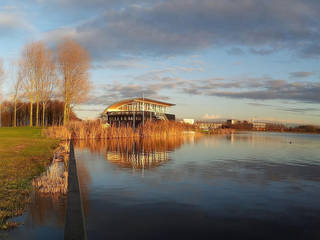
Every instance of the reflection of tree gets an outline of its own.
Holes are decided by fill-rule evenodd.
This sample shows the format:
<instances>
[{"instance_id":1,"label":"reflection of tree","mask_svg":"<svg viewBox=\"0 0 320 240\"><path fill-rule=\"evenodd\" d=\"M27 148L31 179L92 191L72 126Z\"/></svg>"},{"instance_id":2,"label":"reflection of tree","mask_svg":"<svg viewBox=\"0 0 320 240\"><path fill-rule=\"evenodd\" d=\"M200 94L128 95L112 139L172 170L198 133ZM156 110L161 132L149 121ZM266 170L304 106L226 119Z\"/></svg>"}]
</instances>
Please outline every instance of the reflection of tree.
<instances>
[{"instance_id":1,"label":"reflection of tree","mask_svg":"<svg viewBox=\"0 0 320 240\"><path fill-rule=\"evenodd\" d=\"M141 168L145 169L160 165L168 161L169 161L169 152L181 147L185 142L193 142L196 140L194 135L188 134L184 136L173 136L169 138L158 138L154 137L136 138L124 138L103 140L99 141L95 140L91 141L78 141L74 143L77 148L89 148L93 152L98 152L105 151L105 156L107 160L113 163L123 167L134 168Z\"/></svg>"},{"instance_id":2,"label":"reflection of tree","mask_svg":"<svg viewBox=\"0 0 320 240\"><path fill-rule=\"evenodd\" d=\"M57 224L59 226L64 226L65 221L66 199L65 195L59 194L45 195L35 191L30 206L30 214L28 216L27 222L31 222L38 225L48 225L53 224L53 225Z\"/></svg>"},{"instance_id":3,"label":"reflection of tree","mask_svg":"<svg viewBox=\"0 0 320 240\"><path fill-rule=\"evenodd\" d=\"M85 216L88 216L88 214L90 210L89 195L88 186L91 182L91 177L86 166L83 162L84 161L77 161L77 170L80 188L81 190L81 196L83 208Z\"/></svg>"}]
</instances>

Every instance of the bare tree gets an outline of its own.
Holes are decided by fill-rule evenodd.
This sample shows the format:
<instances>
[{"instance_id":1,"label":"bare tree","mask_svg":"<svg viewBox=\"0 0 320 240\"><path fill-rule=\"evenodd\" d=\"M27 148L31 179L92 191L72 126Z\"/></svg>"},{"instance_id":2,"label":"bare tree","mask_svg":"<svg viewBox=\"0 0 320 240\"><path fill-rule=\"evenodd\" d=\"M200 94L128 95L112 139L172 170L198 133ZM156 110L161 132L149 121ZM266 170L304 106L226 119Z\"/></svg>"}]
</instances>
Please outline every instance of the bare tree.
<instances>
[{"instance_id":1,"label":"bare tree","mask_svg":"<svg viewBox=\"0 0 320 240\"><path fill-rule=\"evenodd\" d=\"M5 74L2 60L0 57L0 128L2 125L2 118L1 120L2 112L2 85L4 77L4 72Z\"/></svg>"},{"instance_id":2,"label":"bare tree","mask_svg":"<svg viewBox=\"0 0 320 240\"><path fill-rule=\"evenodd\" d=\"M52 58L50 49L46 47L43 42L39 41L24 45L23 53L20 66L20 75L23 76L23 88L25 92L28 97L30 104L30 126L33 126L33 103L36 103L36 126L39 126L39 113L41 97L43 89L43 82L46 82L48 78L52 73Z\"/></svg>"},{"instance_id":3,"label":"bare tree","mask_svg":"<svg viewBox=\"0 0 320 240\"><path fill-rule=\"evenodd\" d=\"M29 101L30 105L29 124L31 128L33 125L33 104L35 101L36 86L37 68L37 44L35 43L30 43L32 44L27 44L25 45L23 50L22 55L19 66L19 75L23 77L22 80L22 86L25 94Z\"/></svg>"},{"instance_id":4,"label":"bare tree","mask_svg":"<svg viewBox=\"0 0 320 240\"><path fill-rule=\"evenodd\" d=\"M2 83L5 71L4 73L4 71L3 62L1 58L0 59L0 87L2 87Z\"/></svg>"},{"instance_id":5,"label":"bare tree","mask_svg":"<svg viewBox=\"0 0 320 240\"><path fill-rule=\"evenodd\" d=\"M19 99L20 95L20 91L22 86L23 75L23 72L19 71L18 71L14 77L16 78L13 87L13 95L14 109L13 126L14 127L18 126L17 125L17 103ZM18 69L21 70L20 66ZM21 63L18 63L18 67L19 65Z\"/></svg>"},{"instance_id":6,"label":"bare tree","mask_svg":"<svg viewBox=\"0 0 320 240\"><path fill-rule=\"evenodd\" d=\"M45 116L46 106L47 102L53 98L53 91L57 84L57 81L55 73L55 65L51 57L51 53L49 50L47 53L47 57L45 61L43 74L40 82L39 91L39 97L40 101L42 104L42 126L46 125L45 124Z\"/></svg>"},{"instance_id":7,"label":"bare tree","mask_svg":"<svg viewBox=\"0 0 320 240\"><path fill-rule=\"evenodd\" d=\"M66 124L69 120L71 108L71 105L81 103L86 100L90 89L89 71L90 65L90 57L89 52L75 41L67 39L63 41L58 45L57 50L57 54L58 68L60 75L61 73L60 87L65 105L64 108L64 124Z\"/></svg>"}]
</instances>

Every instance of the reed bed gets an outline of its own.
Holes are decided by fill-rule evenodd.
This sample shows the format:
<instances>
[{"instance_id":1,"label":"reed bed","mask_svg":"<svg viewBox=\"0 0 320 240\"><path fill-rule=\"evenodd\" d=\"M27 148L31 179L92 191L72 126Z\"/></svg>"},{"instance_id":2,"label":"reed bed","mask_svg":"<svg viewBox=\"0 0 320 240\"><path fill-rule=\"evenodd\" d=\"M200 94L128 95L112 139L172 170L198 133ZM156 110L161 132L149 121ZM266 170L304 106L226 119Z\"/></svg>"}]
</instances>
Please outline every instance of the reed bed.
<instances>
[{"instance_id":1,"label":"reed bed","mask_svg":"<svg viewBox=\"0 0 320 240\"><path fill-rule=\"evenodd\" d=\"M54 126L44 130L44 135L52 138L67 139L80 139L84 140L91 139L100 139L123 138L150 137L164 137L182 135L184 131L192 130L192 126L188 124L181 123L173 121L157 121L151 122L147 121L143 126L141 125L135 129L131 127L123 126L118 127L114 126L107 126L101 123L101 121L82 121L80 122L72 122L64 126Z\"/></svg>"},{"instance_id":2,"label":"reed bed","mask_svg":"<svg viewBox=\"0 0 320 240\"><path fill-rule=\"evenodd\" d=\"M69 147L70 147L68 142L62 142L56 150L55 149L53 160L51 164L48 168L46 172L45 172L39 177L33 180L32 183L33 187L41 194L45 194L58 195L67 193L68 181L68 174L67 170L68 166L68 157Z\"/></svg>"},{"instance_id":3,"label":"reed bed","mask_svg":"<svg viewBox=\"0 0 320 240\"><path fill-rule=\"evenodd\" d=\"M38 178L34 180L33 179L32 185L36 188L38 192L46 194L66 194L67 192L67 188L68 184L67 180L68 178L68 174L65 170L64 163L60 162L55 162L51 165L50 165L46 172Z\"/></svg>"}]
</instances>

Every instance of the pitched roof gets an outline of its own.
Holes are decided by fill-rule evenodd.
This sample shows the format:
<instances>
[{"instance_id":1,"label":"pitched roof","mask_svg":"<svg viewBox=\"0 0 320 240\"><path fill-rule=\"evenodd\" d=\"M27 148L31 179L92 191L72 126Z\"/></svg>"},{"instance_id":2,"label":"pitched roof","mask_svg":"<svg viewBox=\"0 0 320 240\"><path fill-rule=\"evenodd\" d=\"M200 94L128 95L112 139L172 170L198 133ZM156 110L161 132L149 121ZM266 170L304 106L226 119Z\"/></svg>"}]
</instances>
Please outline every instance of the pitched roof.
<instances>
[{"instance_id":1,"label":"pitched roof","mask_svg":"<svg viewBox=\"0 0 320 240\"><path fill-rule=\"evenodd\" d=\"M105 113L109 110L115 110L119 108L120 106L132 103L134 102L149 103L157 105L159 105L167 107L174 106L175 104L168 103L160 101L147 98L134 98L132 99L126 99L112 104L105 109L104 113Z\"/></svg>"}]
</instances>

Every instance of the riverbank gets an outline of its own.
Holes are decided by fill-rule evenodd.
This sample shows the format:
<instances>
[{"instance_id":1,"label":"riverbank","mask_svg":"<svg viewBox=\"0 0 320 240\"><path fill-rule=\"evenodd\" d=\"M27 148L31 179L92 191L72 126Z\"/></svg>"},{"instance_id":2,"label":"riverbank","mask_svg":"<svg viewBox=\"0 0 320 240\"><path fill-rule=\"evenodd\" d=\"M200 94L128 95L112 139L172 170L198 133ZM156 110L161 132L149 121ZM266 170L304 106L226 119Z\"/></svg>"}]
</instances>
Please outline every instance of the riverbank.
<instances>
[{"instance_id":1,"label":"riverbank","mask_svg":"<svg viewBox=\"0 0 320 240\"><path fill-rule=\"evenodd\" d=\"M30 193L32 189L32 180L46 170L46 168L50 162L54 150L58 145L58 140L47 138L41 135L41 128L0 128L0 212L0 230L4 230L16 226L16 223L8 221L8 219L22 214L28 205L30 198Z\"/></svg>"}]
</instances>

